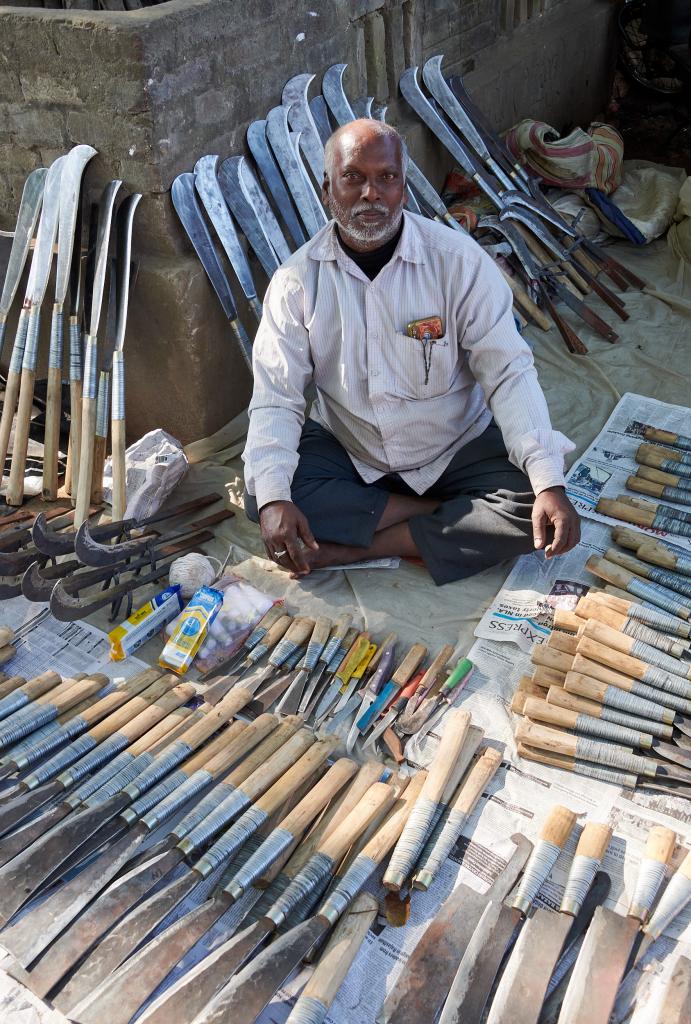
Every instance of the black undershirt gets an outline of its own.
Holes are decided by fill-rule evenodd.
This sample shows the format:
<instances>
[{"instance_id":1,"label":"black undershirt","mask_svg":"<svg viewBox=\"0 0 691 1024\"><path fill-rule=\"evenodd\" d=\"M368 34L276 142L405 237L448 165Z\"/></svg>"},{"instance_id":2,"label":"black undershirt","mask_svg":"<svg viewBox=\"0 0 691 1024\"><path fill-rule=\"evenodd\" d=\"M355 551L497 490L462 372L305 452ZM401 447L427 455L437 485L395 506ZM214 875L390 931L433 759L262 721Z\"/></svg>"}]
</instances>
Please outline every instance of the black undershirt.
<instances>
[{"instance_id":1,"label":"black undershirt","mask_svg":"<svg viewBox=\"0 0 691 1024\"><path fill-rule=\"evenodd\" d=\"M340 234L340 230L336 227L337 236L342 249L356 264L370 280L374 279L381 270L391 259L399 241L403 230L403 218L401 218L401 224L393 238L378 248L365 252L356 251L346 244Z\"/></svg>"}]
</instances>

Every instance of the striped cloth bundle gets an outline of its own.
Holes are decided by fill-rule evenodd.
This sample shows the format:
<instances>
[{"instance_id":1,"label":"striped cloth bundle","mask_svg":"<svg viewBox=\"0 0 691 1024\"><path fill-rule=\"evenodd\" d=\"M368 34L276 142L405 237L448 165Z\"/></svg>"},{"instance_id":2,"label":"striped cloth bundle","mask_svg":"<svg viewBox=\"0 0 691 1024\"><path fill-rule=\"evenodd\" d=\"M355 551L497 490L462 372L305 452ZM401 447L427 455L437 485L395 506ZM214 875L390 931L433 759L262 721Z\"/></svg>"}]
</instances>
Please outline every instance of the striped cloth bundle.
<instances>
[{"instance_id":1,"label":"striped cloth bundle","mask_svg":"<svg viewBox=\"0 0 691 1024\"><path fill-rule=\"evenodd\" d=\"M611 125L594 122L587 131L577 128L561 139L558 131L546 123L530 119L524 119L508 131L505 140L513 155L541 177L545 184L573 190L595 188L609 196L621 183L624 145L621 135Z\"/></svg>"}]
</instances>

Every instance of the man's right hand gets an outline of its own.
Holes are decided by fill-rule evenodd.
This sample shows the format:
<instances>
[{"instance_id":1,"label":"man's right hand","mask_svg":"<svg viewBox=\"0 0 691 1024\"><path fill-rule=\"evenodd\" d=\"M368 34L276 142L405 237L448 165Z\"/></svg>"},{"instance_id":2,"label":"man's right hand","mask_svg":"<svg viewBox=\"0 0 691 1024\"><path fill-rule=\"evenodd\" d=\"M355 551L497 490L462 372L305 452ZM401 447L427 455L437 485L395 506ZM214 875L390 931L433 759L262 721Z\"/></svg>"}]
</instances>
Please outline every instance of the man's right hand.
<instances>
[{"instance_id":1,"label":"man's right hand","mask_svg":"<svg viewBox=\"0 0 691 1024\"><path fill-rule=\"evenodd\" d=\"M295 504L289 501L274 501L263 506L259 513L260 529L268 556L283 568L301 577L310 573L310 566L300 541L308 548L318 551L318 545L310 529L308 520Z\"/></svg>"}]
</instances>

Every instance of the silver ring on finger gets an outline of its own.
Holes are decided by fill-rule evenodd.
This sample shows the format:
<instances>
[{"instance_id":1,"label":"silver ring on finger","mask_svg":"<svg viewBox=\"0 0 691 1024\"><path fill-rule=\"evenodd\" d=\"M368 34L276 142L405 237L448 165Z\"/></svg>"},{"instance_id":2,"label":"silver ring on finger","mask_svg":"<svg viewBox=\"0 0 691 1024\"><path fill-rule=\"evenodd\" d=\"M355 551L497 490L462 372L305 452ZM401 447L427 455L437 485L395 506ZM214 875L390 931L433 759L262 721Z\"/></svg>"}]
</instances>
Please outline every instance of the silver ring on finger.
<instances>
[{"instance_id":1,"label":"silver ring on finger","mask_svg":"<svg viewBox=\"0 0 691 1024\"><path fill-rule=\"evenodd\" d=\"M282 550L280 551L275 551L274 554L274 558L279 559L287 554L287 550Z\"/></svg>"}]
</instances>

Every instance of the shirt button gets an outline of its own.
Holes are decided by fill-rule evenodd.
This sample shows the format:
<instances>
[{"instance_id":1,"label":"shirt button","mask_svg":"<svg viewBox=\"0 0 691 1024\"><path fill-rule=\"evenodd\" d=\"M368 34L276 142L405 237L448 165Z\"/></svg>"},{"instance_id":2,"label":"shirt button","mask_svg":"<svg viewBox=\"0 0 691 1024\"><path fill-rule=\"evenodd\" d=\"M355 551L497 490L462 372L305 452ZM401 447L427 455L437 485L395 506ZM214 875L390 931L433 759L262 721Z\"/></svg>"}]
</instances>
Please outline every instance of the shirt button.
<instances>
[{"instance_id":1,"label":"shirt button","mask_svg":"<svg viewBox=\"0 0 691 1024\"><path fill-rule=\"evenodd\" d=\"M379 375L379 371L377 370L372 370L371 372L371 376L374 377L378 377Z\"/></svg>"}]
</instances>

